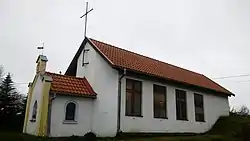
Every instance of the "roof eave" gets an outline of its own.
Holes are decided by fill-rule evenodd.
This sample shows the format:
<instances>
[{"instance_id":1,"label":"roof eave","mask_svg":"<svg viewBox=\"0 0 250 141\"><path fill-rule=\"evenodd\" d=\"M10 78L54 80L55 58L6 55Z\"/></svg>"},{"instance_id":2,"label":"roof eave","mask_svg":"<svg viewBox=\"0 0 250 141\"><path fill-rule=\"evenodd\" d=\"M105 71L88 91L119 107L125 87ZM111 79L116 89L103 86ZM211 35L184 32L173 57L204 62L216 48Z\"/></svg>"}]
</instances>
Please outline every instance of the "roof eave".
<instances>
[{"instance_id":1,"label":"roof eave","mask_svg":"<svg viewBox=\"0 0 250 141\"><path fill-rule=\"evenodd\" d=\"M178 83L195 87L205 89L212 91L215 91L213 92L220 94L218 93L223 94L229 96L234 96L236 95L227 90L229 93L218 91L213 89L205 88L207 87L202 87L200 86L187 83L178 81L172 79L168 79L161 77L145 73L129 69L126 68L127 71L130 71L136 73L142 74L147 76L154 77L160 79L164 79L164 80ZM125 68L118 66L113 66L115 65L111 66L115 69L122 70Z\"/></svg>"},{"instance_id":2,"label":"roof eave","mask_svg":"<svg viewBox=\"0 0 250 141\"><path fill-rule=\"evenodd\" d=\"M111 60L109 60L107 56L104 55L88 37L85 37L85 38L79 48L70 64L65 73L65 75L73 75L71 74L76 75L71 72L75 71L73 72L76 73L76 67L74 70L74 66L75 68L77 64L77 60L80 55L82 50L83 50L84 47L87 42L103 57L111 66L115 66L114 65Z\"/></svg>"},{"instance_id":3,"label":"roof eave","mask_svg":"<svg viewBox=\"0 0 250 141\"><path fill-rule=\"evenodd\" d=\"M51 90L50 89L50 93L56 93L56 95L69 96L74 96L78 97L89 98L96 99L97 98L97 94L96 93L90 94L79 94L73 93L63 92L59 92Z\"/></svg>"},{"instance_id":4,"label":"roof eave","mask_svg":"<svg viewBox=\"0 0 250 141\"><path fill-rule=\"evenodd\" d=\"M74 76L74 73L77 73L76 72L76 68L73 67L76 67L77 63L77 60L80 55L81 52L83 48L87 41L89 41L89 40L86 36L85 38L81 44L79 48L75 54L72 60L65 73L65 75L69 75ZM72 72L74 71L75 71L75 72Z\"/></svg>"}]
</instances>

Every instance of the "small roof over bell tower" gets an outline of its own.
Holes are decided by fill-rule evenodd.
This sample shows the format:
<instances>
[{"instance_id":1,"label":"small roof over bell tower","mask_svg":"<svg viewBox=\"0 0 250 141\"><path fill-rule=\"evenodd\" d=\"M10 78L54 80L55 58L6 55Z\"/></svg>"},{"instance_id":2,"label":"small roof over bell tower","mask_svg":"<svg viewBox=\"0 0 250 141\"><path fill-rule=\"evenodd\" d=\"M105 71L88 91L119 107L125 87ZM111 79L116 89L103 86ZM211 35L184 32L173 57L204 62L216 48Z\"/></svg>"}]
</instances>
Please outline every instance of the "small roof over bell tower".
<instances>
[{"instance_id":1,"label":"small roof over bell tower","mask_svg":"<svg viewBox=\"0 0 250 141\"><path fill-rule=\"evenodd\" d=\"M36 69L36 73L38 74L41 73L39 74L44 73L45 73L46 69L46 65L48 60L46 56L44 55L39 55L36 61L37 65Z\"/></svg>"},{"instance_id":2,"label":"small roof over bell tower","mask_svg":"<svg viewBox=\"0 0 250 141\"><path fill-rule=\"evenodd\" d=\"M37 64L39 60L47 62L48 60L46 56L44 55L39 55L36 61Z\"/></svg>"}]
</instances>

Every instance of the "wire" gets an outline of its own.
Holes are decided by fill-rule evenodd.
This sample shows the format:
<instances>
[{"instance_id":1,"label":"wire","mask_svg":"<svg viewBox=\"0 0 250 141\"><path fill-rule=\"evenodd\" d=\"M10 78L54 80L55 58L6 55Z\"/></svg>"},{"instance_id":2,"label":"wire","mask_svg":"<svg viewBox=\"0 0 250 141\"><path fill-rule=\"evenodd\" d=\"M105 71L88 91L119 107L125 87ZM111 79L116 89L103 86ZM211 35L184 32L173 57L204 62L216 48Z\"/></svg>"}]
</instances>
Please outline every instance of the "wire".
<instances>
[{"instance_id":1,"label":"wire","mask_svg":"<svg viewBox=\"0 0 250 141\"><path fill-rule=\"evenodd\" d=\"M231 78L244 77L250 76L250 74L244 74L246 75L242 75L228 76L222 77L212 78L215 79L226 79Z\"/></svg>"},{"instance_id":2,"label":"wire","mask_svg":"<svg viewBox=\"0 0 250 141\"><path fill-rule=\"evenodd\" d=\"M29 84L27 83L13 83L16 84Z\"/></svg>"},{"instance_id":3,"label":"wire","mask_svg":"<svg viewBox=\"0 0 250 141\"><path fill-rule=\"evenodd\" d=\"M242 81L236 81L241 83L244 82L250 82L250 80L246 80Z\"/></svg>"}]
</instances>

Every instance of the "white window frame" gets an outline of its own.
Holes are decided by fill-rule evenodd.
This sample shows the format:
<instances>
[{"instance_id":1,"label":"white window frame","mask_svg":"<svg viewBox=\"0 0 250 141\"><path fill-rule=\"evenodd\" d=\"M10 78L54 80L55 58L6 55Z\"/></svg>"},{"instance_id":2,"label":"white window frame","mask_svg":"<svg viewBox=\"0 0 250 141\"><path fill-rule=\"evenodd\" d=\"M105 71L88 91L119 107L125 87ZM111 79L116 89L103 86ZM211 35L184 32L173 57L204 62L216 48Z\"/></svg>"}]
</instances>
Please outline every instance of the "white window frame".
<instances>
[{"instance_id":1,"label":"white window frame","mask_svg":"<svg viewBox=\"0 0 250 141\"><path fill-rule=\"evenodd\" d=\"M78 105L76 101L67 101L64 106L64 117L63 124L77 124L78 116ZM67 105L70 103L74 103L75 105L75 115L74 120L66 120L66 111Z\"/></svg>"}]
</instances>

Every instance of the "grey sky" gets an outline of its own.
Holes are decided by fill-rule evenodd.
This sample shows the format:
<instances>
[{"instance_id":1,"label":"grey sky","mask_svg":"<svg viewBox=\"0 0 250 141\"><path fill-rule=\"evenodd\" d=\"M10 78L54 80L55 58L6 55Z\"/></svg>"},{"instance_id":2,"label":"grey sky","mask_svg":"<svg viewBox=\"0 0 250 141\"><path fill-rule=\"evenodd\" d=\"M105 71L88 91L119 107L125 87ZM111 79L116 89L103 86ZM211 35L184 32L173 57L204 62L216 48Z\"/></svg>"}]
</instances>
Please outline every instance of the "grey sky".
<instances>
[{"instance_id":1,"label":"grey sky","mask_svg":"<svg viewBox=\"0 0 250 141\"><path fill-rule=\"evenodd\" d=\"M89 6L95 10L91 13L88 19L88 36L112 44L182 67L204 74L210 78L235 75L250 74L250 46L250 0L154 0L89 0ZM27 83L32 80L35 74L35 62L39 52L36 48L42 40L45 42L45 49L44 53L48 58L48 70L54 72L65 71L83 39L84 24L84 20L79 18L85 11L85 0L10 0L0 0L0 64L4 65L5 72L11 72L14 77L14 81L18 83ZM245 104L250 107L250 82L237 82L240 81L250 80L250 77L243 77L239 78L216 80L220 84L235 93L236 97L230 98L230 104L234 106L239 106ZM27 84L16 84L22 93L27 93Z\"/></svg>"}]
</instances>

